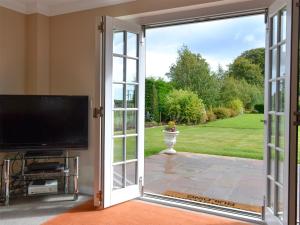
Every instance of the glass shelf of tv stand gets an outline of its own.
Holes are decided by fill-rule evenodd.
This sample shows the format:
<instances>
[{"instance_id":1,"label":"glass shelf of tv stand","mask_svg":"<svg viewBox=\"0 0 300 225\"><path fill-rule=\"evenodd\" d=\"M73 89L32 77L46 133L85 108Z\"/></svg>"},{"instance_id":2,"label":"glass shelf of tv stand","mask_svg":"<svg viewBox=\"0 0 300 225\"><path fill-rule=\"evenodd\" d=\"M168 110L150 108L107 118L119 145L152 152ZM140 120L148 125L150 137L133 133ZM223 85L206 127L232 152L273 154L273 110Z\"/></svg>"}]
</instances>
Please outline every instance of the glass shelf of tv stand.
<instances>
[{"instance_id":1,"label":"glass shelf of tv stand","mask_svg":"<svg viewBox=\"0 0 300 225\"><path fill-rule=\"evenodd\" d=\"M69 156L66 150L66 154L61 156L34 156L26 157L24 154L20 159L13 158L15 159L8 159L4 160L4 201L5 205L9 205L10 193L11 192L10 187L10 183L13 177L13 181L19 181L23 182L23 196L30 197L27 193L28 183L34 180L47 180L60 178L64 178L64 191L59 191L54 194L49 194L50 195L60 195L64 193L65 195L69 195L72 193L74 200L77 200L79 191L78 187L79 167L79 156ZM60 159L64 160L64 169L60 171L46 170L34 172L26 172L27 161L30 160L34 161L43 160L43 161L48 160L57 160ZM21 170L19 174L10 174L11 168L11 160L20 161L21 163ZM74 192L69 192L70 186L70 178L73 178L73 191ZM71 159L73 161L72 172L70 172L70 163ZM32 196L44 196L48 194L35 194L37 195Z\"/></svg>"}]
</instances>

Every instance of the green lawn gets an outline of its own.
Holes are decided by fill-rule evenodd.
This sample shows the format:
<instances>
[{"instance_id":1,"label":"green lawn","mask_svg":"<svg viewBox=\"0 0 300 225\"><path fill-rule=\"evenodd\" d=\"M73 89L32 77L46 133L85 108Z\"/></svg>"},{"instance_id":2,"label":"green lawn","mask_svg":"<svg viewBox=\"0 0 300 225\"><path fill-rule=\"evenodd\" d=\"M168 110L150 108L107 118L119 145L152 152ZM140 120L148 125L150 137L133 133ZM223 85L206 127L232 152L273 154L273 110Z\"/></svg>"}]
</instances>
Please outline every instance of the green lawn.
<instances>
[{"instance_id":1,"label":"green lawn","mask_svg":"<svg viewBox=\"0 0 300 225\"><path fill-rule=\"evenodd\" d=\"M175 148L178 152L190 152L207 154L248 158L259 159L263 159L264 137L264 126L262 121L263 119L263 114L245 114L238 117L220 120L201 125L193 126L177 126L177 129L180 131ZM166 147L163 140L163 127L157 127L153 128L145 128L145 157L158 153Z\"/></svg>"}]
</instances>

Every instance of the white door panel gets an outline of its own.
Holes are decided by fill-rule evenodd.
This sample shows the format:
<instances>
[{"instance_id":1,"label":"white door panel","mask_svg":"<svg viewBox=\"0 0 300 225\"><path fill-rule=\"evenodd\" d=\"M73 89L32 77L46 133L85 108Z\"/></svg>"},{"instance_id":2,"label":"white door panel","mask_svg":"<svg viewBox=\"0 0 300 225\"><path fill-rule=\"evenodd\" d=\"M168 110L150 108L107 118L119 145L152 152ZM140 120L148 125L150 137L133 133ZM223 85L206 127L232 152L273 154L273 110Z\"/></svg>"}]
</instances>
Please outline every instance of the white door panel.
<instances>
[{"instance_id":1,"label":"white door panel","mask_svg":"<svg viewBox=\"0 0 300 225\"><path fill-rule=\"evenodd\" d=\"M296 169L295 160L295 154L296 148L292 144L295 137L293 131L293 126L291 112L293 105L291 94L291 51L292 47L291 36L291 19L292 9L291 0L276 0L269 8L266 42L265 93L265 128L266 132L265 139L265 157L266 184L265 219L267 224L274 225L284 224L286 225L295 224L294 217L295 201L289 197L296 194L293 187L294 178L292 175Z\"/></svg>"},{"instance_id":2,"label":"white door panel","mask_svg":"<svg viewBox=\"0 0 300 225\"><path fill-rule=\"evenodd\" d=\"M103 206L104 208L141 196L143 188L144 172L144 98L145 72L143 34L141 26L129 23L109 17L103 17L104 28L103 45L105 48L104 53L104 88L103 95L104 103L104 115L103 120L104 128L102 132L103 148L102 160L103 170L102 174Z\"/></svg>"}]
</instances>

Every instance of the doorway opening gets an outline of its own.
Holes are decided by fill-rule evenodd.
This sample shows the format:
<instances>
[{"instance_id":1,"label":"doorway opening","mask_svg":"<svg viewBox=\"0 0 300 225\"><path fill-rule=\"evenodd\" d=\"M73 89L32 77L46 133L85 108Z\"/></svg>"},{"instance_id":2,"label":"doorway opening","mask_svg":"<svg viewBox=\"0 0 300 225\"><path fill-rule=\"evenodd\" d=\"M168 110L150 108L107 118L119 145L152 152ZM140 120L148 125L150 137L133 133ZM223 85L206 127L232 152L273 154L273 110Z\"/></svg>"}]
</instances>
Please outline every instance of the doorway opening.
<instances>
[{"instance_id":1,"label":"doorway opening","mask_svg":"<svg viewBox=\"0 0 300 225\"><path fill-rule=\"evenodd\" d=\"M162 196L213 205L245 211L249 211L261 216L263 211L265 186L263 162L264 136L264 81L265 59L265 26L264 15L254 15L196 23L147 29L146 66L145 112L145 192Z\"/></svg>"}]
</instances>

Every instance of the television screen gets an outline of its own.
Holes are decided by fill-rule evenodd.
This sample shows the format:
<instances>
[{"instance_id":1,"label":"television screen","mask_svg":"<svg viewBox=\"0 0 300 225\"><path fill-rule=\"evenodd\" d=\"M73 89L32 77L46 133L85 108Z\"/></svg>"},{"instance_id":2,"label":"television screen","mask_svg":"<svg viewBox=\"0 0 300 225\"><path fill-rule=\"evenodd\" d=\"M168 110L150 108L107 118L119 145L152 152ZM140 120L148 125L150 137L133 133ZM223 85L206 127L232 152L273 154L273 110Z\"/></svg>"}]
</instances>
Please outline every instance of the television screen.
<instances>
[{"instance_id":1,"label":"television screen","mask_svg":"<svg viewBox=\"0 0 300 225\"><path fill-rule=\"evenodd\" d=\"M42 96L20 95L0 95L0 151L4 151L13 150L17 151L21 149L27 150L58 149L87 149L88 145L88 108L89 102L87 96Z\"/></svg>"}]
</instances>

